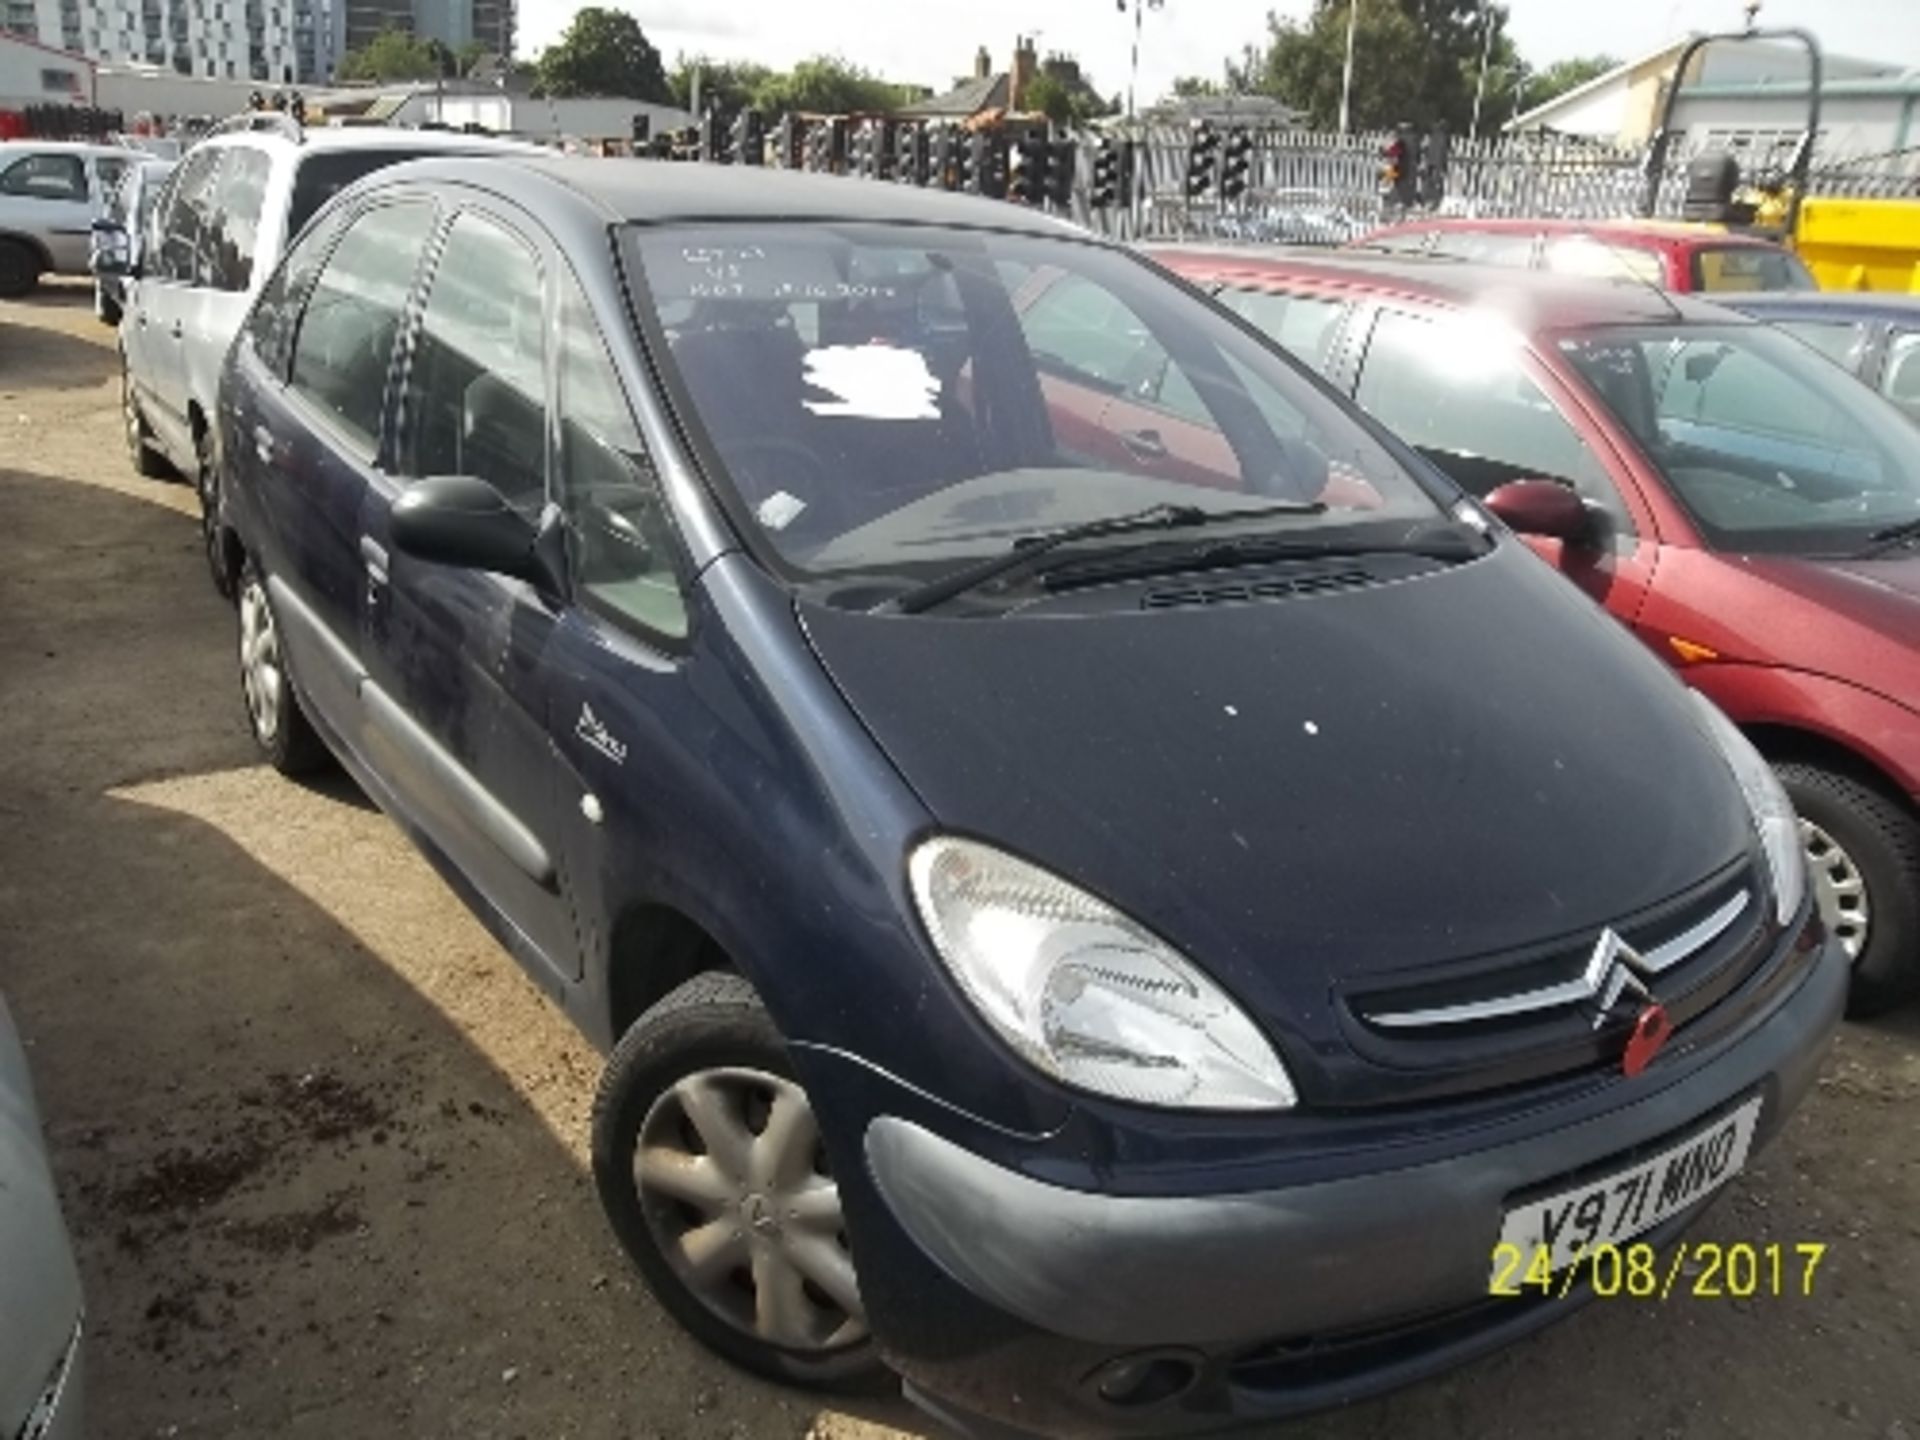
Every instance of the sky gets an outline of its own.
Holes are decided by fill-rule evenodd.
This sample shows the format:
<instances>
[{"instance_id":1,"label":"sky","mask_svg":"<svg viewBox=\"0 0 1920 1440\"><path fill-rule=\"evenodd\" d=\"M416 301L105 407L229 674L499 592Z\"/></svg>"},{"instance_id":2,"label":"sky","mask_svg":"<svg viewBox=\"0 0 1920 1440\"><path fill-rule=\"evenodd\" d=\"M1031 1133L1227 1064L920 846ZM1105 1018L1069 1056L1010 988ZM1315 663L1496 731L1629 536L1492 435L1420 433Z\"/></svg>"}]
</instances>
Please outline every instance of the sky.
<instances>
[{"instance_id":1,"label":"sky","mask_svg":"<svg viewBox=\"0 0 1920 1440\"><path fill-rule=\"evenodd\" d=\"M975 49L985 43L999 68L1006 68L1016 35L1033 33L1041 50L1074 53L1102 93L1125 93L1133 26L1112 0L811 0L594 0L631 11L669 63L682 52L758 61L782 68L812 54L835 54L893 80L944 88L971 70ZM1526 61L1537 68L1560 58L1603 52L1630 59L1687 30L1739 28L1740 0L1510 0L1510 29ZM1223 58L1264 37L1266 13L1304 18L1312 0L1164 0L1163 8L1145 14L1138 86L1140 104L1159 98L1179 74L1220 75ZM1920 0L1764 0L1762 24L1807 26L1835 53L1896 61L1920 69ZM521 48L533 54L557 37L582 0L519 0Z\"/></svg>"}]
</instances>

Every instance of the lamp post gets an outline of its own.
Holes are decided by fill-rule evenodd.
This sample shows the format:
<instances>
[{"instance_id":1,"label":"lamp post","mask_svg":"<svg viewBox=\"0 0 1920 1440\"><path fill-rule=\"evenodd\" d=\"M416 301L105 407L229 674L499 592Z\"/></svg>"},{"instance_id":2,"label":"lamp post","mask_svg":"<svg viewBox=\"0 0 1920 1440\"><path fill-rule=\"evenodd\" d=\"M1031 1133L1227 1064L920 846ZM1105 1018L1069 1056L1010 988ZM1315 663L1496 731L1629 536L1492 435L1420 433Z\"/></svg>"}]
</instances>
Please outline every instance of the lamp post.
<instances>
[{"instance_id":1,"label":"lamp post","mask_svg":"<svg viewBox=\"0 0 1920 1440\"><path fill-rule=\"evenodd\" d=\"M1135 96L1144 10L1151 9L1157 11L1164 7L1165 0L1131 0L1134 20L1134 34L1132 46L1127 108L1127 117L1130 123L1135 118ZM1127 11L1129 0L1115 0L1116 7L1122 15Z\"/></svg>"},{"instance_id":2,"label":"lamp post","mask_svg":"<svg viewBox=\"0 0 1920 1440\"><path fill-rule=\"evenodd\" d=\"M1349 0L1349 12L1343 71L1339 126L1339 132L1343 137L1349 132L1350 104L1359 0Z\"/></svg>"}]
</instances>

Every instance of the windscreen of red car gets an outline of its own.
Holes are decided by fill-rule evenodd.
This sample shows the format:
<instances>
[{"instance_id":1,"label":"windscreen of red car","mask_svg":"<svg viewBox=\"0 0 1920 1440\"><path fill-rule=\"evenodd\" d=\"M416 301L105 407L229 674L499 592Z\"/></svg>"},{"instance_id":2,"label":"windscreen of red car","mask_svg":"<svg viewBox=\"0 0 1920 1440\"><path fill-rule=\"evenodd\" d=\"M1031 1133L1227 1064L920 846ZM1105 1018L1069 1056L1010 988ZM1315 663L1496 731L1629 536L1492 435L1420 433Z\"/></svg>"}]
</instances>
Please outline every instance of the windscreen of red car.
<instances>
[{"instance_id":1,"label":"windscreen of red car","mask_svg":"<svg viewBox=\"0 0 1920 1440\"><path fill-rule=\"evenodd\" d=\"M1127 254L1076 240L933 228L815 223L631 229L631 257L644 273L643 298L704 440L708 467L788 568L816 575L881 570L893 573L1002 553L1019 537L1167 503L1236 512L1279 501L1320 501L1319 514L1275 514L1259 523L1274 530L1367 525L1400 531L1440 519L1438 503L1333 399L1214 307Z\"/></svg>"},{"instance_id":2,"label":"windscreen of red car","mask_svg":"<svg viewBox=\"0 0 1920 1440\"><path fill-rule=\"evenodd\" d=\"M1844 555L1868 547L1875 535L1920 517L1920 432L1886 401L1799 341L1765 326L1680 325L1598 329L1560 339L1560 349L1656 465L1712 546L1722 550Z\"/></svg>"}]
</instances>

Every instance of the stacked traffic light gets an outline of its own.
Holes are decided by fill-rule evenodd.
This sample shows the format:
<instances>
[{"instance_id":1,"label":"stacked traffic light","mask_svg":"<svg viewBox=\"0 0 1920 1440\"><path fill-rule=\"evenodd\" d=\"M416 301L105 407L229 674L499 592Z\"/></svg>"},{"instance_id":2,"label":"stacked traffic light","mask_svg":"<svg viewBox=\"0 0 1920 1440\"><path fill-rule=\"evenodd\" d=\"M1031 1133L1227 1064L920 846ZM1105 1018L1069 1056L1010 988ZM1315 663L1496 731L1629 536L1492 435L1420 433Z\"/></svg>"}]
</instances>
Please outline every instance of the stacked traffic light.
<instances>
[{"instance_id":1,"label":"stacked traffic light","mask_svg":"<svg viewBox=\"0 0 1920 1440\"><path fill-rule=\"evenodd\" d=\"M1384 143L1381 154L1380 191L1382 198L1390 204L1404 208L1412 206L1418 198L1414 165L1414 133L1403 125Z\"/></svg>"},{"instance_id":2,"label":"stacked traffic light","mask_svg":"<svg viewBox=\"0 0 1920 1440\"><path fill-rule=\"evenodd\" d=\"M1044 188L1045 197L1049 204L1059 210L1066 211L1071 209L1076 175L1079 145L1068 137L1048 141L1046 147L1048 155Z\"/></svg>"},{"instance_id":3,"label":"stacked traffic light","mask_svg":"<svg viewBox=\"0 0 1920 1440\"><path fill-rule=\"evenodd\" d=\"M1186 196L1189 202L1204 200L1214 186L1221 139L1209 121L1201 121L1196 123L1189 147L1186 188Z\"/></svg>"},{"instance_id":4,"label":"stacked traffic light","mask_svg":"<svg viewBox=\"0 0 1920 1440\"><path fill-rule=\"evenodd\" d=\"M1042 131L1030 130L1019 135L1010 146L1007 159L1006 198L1017 203L1033 205L1039 204L1044 197L1050 156L1047 138Z\"/></svg>"},{"instance_id":5,"label":"stacked traffic light","mask_svg":"<svg viewBox=\"0 0 1920 1440\"><path fill-rule=\"evenodd\" d=\"M789 112L783 115L775 126L774 137L775 164L781 168L796 170L803 168L806 136L804 126Z\"/></svg>"},{"instance_id":6,"label":"stacked traffic light","mask_svg":"<svg viewBox=\"0 0 1920 1440\"><path fill-rule=\"evenodd\" d=\"M923 187L929 183L931 166L929 138L925 125L905 122L894 127L895 147L894 177L902 183Z\"/></svg>"},{"instance_id":7,"label":"stacked traffic light","mask_svg":"<svg viewBox=\"0 0 1920 1440\"><path fill-rule=\"evenodd\" d=\"M1003 138L989 131L976 131L970 136L966 149L969 159L967 181L963 188L969 193L991 198L1005 198L1007 182L1007 155Z\"/></svg>"},{"instance_id":8,"label":"stacked traffic light","mask_svg":"<svg viewBox=\"0 0 1920 1440\"><path fill-rule=\"evenodd\" d=\"M705 162L726 164L732 162L732 156L718 112L708 111L701 119L697 127L696 158Z\"/></svg>"},{"instance_id":9,"label":"stacked traffic light","mask_svg":"<svg viewBox=\"0 0 1920 1440\"><path fill-rule=\"evenodd\" d=\"M1126 203L1130 197L1132 164L1132 142L1101 136L1095 142L1092 165L1092 177L1089 193L1089 205L1095 209L1105 209Z\"/></svg>"},{"instance_id":10,"label":"stacked traffic light","mask_svg":"<svg viewBox=\"0 0 1920 1440\"><path fill-rule=\"evenodd\" d=\"M1438 207L1444 197L1447 172L1450 159L1450 136L1444 128L1426 133L1421 143L1417 182L1418 201L1421 205L1430 209Z\"/></svg>"},{"instance_id":11,"label":"stacked traffic light","mask_svg":"<svg viewBox=\"0 0 1920 1440\"><path fill-rule=\"evenodd\" d=\"M961 188L959 173L962 162L961 148L951 125L940 124L932 131L929 144L931 164L929 183L937 188L952 190Z\"/></svg>"},{"instance_id":12,"label":"stacked traffic light","mask_svg":"<svg viewBox=\"0 0 1920 1440\"><path fill-rule=\"evenodd\" d=\"M829 125L821 120L808 124L806 135L804 168L809 172L826 173L832 170L832 144L833 138Z\"/></svg>"},{"instance_id":13,"label":"stacked traffic light","mask_svg":"<svg viewBox=\"0 0 1920 1440\"><path fill-rule=\"evenodd\" d=\"M1245 196L1251 182L1254 145L1252 133L1244 127L1233 127L1227 132L1223 152L1220 183L1220 195L1224 202L1237 202Z\"/></svg>"},{"instance_id":14,"label":"stacked traffic light","mask_svg":"<svg viewBox=\"0 0 1920 1440\"><path fill-rule=\"evenodd\" d=\"M741 111L734 121L730 133L730 157L733 163L756 166L763 165L765 160L765 141L763 121L759 113L751 108Z\"/></svg>"}]
</instances>

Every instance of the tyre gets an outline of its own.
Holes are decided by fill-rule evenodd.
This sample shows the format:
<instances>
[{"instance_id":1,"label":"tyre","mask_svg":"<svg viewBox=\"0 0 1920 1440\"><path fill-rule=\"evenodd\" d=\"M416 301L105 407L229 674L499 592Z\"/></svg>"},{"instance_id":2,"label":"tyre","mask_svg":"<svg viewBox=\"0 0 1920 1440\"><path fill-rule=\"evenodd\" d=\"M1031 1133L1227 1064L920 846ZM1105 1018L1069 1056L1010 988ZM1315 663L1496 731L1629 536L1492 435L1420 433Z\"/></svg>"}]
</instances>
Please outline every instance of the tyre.
<instances>
[{"instance_id":1,"label":"tyre","mask_svg":"<svg viewBox=\"0 0 1920 1440\"><path fill-rule=\"evenodd\" d=\"M143 478L165 478L170 472L165 460L153 446L152 435L133 388L124 353L121 357L121 394L124 430L130 458L137 473Z\"/></svg>"},{"instance_id":2,"label":"tyre","mask_svg":"<svg viewBox=\"0 0 1920 1440\"><path fill-rule=\"evenodd\" d=\"M272 767L286 776L310 774L329 763L329 752L306 716L287 667L281 634L265 582L256 565L250 559L243 568L238 589L238 645L242 690L254 739Z\"/></svg>"},{"instance_id":3,"label":"tyre","mask_svg":"<svg viewBox=\"0 0 1920 1440\"><path fill-rule=\"evenodd\" d=\"M18 241L0 239L0 299L18 299L30 294L37 286L40 273L39 258L32 249Z\"/></svg>"},{"instance_id":4,"label":"tyre","mask_svg":"<svg viewBox=\"0 0 1920 1440\"><path fill-rule=\"evenodd\" d=\"M121 303L113 298L96 284L96 299L95 306L97 317L107 326L117 328L123 318L123 309Z\"/></svg>"},{"instance_id":5,"label":"tyre","mask_svg":"<svg viewBox=\"0 0 1920 1440\"><path fill-rule=\"evenodd\" d=\"M224 598L234 598L234 577L228 563L221 513L221 478L210 430L201 425L194 433L195 465L195 484L199 502L203 552L215 590Z\"/></svg>"},{"instance_id":6,"label":"tyre","mask_svg":"<svg viewBox=\"0 0 1920 1440\"><path fill-rule=\"evenodd\" d=\"M617 1045L598 1088L593 1117L593 1166L602 1204L617 1236L664 1308L703 1344L745 1369L784 1383L831 1390L867 1390L891 1383L866 1323L835 1184L808 1097L795 1078L783 1041L750 985L732 974L709 973L688 981L640 1018Z\"/></svg>"},{"instance_id":7,"label":"tyre","mask_svg":"<svg viewBox=\"0 0 1920 1440\"><path fill-rule=\"evenodd\" d=\"M1920 992L1920 818L1892 797L1845 774L1803 763L1784 763L1775 767L1801 818L1815 900L1828 926L1854 964L1848 1011L1853 1016L1872 1015Z\"/></svg>"}]
</instances>

